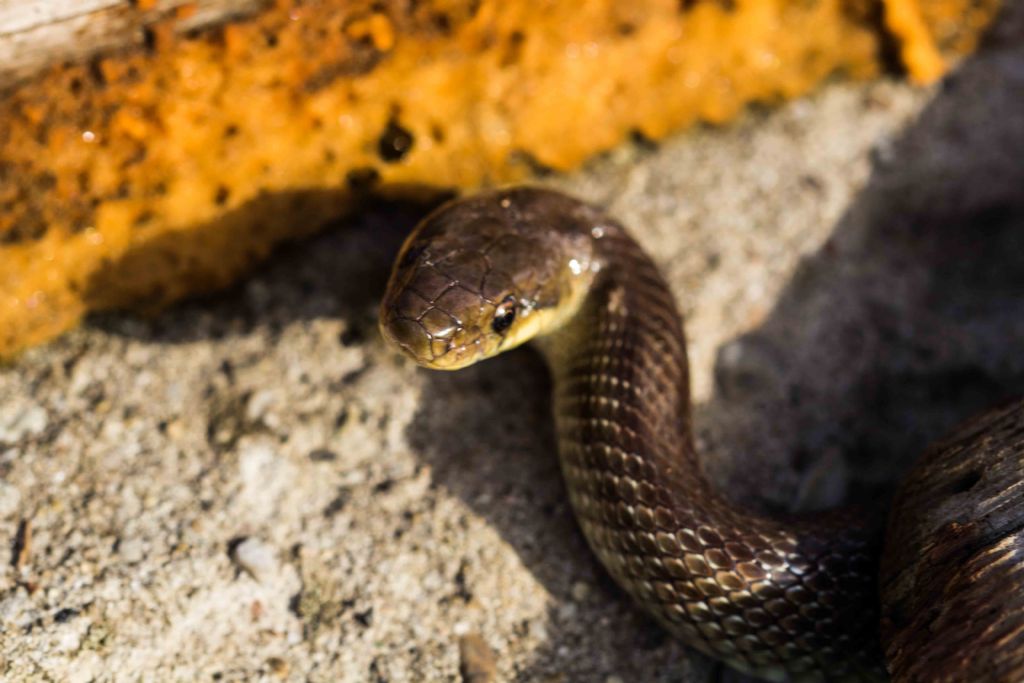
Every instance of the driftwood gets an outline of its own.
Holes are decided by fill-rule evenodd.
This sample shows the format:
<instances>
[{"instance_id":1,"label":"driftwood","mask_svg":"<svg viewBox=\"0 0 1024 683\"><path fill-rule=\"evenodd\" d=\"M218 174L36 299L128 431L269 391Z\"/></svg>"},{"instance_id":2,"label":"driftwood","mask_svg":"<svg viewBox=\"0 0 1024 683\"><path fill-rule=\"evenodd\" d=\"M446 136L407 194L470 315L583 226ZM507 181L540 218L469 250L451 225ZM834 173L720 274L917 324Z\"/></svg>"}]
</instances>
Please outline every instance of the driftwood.
<instances>
[{"instance_id":1,"label":"driftwood","mask_svg":"<svg viewBox=\"0 0 1024 683\"><path fill-rule=\"evenodd\" d=\"M146 28L174 17L174 30L184 33L215 23L250 13L267 4L266 0L200 0L193 2L178 0L0 0L0 89L50 64L85 58L98 52L143 43L146 39Z\"/></svg>"}]
</instances>

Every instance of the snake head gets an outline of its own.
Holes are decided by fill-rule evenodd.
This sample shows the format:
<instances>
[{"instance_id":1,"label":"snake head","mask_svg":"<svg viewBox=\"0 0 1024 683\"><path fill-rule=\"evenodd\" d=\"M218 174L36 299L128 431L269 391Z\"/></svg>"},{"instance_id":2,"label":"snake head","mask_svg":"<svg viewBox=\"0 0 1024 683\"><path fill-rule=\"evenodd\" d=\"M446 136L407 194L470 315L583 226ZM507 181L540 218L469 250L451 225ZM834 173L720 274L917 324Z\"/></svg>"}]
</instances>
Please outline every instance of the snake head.
<instances>
[{"instance_id":1,"label":"snake head","mask_svg":"<svg viewBox=\"0 0 1024 683\"><path fill-rule=\"evenodd\" d=\"M419 364L434 369L456 370L521 344L546 331L574 311L596 269L589 226L589 207L562 195L539 189L526 188L479 195L447 203L423 220L407 239L396 260L381 307L380 322L383 337Z\"/></svg>"}]
</instances>

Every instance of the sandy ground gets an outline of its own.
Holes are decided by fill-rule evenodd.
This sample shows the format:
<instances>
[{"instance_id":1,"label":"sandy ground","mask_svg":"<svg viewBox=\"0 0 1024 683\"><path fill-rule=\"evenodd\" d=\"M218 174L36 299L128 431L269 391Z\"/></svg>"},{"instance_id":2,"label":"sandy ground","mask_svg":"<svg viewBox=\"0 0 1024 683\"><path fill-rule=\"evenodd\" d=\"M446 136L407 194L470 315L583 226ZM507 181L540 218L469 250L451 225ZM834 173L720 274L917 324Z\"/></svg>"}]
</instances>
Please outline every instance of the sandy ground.
<instances>
[{"instance_id":1,"label":"sandy ground","mask_svg":"<svg viewBox=\"0 0 1024 683\"><path fill-rule=\"evenodd\" d=\"M587 550L566 503L553 454L545 369L528 349L452 375L419 371L383 346L375 327L377 303L397 244L426 207L409 203L375 204L315 240L290 247L232 291L176 307L154 318L105 316L0 370L0 674L6 681L598 681L743 681L669 639L614 587ZM922 446L974 411L1024 390L1024 29L1019 9L985 47L942 86L926 92L895 82L832 85L813 98L749 116L732 128L694 130L655 149L641 144L610 154L579 175L544 180L606 205L658 256L689 319L698 428L709 471L741 501L766 509L808 509L850 499L877 505Z\"/></svg>"}]
</instances>

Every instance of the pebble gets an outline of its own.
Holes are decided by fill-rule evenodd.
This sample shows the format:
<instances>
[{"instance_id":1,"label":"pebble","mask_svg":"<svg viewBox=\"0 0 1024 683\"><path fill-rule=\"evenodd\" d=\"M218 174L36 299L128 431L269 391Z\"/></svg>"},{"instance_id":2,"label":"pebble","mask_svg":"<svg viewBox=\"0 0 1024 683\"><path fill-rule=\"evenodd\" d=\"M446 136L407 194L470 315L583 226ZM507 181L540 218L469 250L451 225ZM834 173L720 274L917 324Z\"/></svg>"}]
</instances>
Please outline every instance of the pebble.
<instances>
[{"instance_id":1,"label":"pebble","mask_svg":"<svg viewBox=\"0 0 1024 683\"><path fill-rule=\"evenodd\" d=\"M9 596L0 602L0 624L7 626L12 625L16 627L23 628L34 621L35 615L32 604L24 590L12 591Z\"/></svg>"},{"instance_id":2,"label":"pebble","mask_svg":"<svg viewBox=\"0 0 1024 683\"><path fill-rule=\"evenodd\" d=\"M716 384L723 396L734 398L749 395L773 384L777 379L773 370L781 366L778 357L778 351L765 339L752 334L723 345L718 352L715 373Z\"/></svg>"},{"instance_id":3,"label":"pebble","mask_svg":"<svg viewBox=\"0 0 1024 683\"><path fill-rule=\"evenodd\" d=\"M571 591L572 599L577 603L585 601L590 591L589 585L583 581L577 581L572 584Z\"/></svg>"},{"instance_id":4,"label":"pebble","mask_svg":"<svg viewBox=\"0 0 1024 683\"><path fill-rule=\"evenodd\" d=\"M268 508L267 503L279 494L283 487L287 485L289 478L286 471L285 461L279 457L274 443L266 439L243 437L238 444L239 453L238 468L244 490L243 494L251 503L261 508Z\"/></svg>"},{"instance_id":5,"label":"pebble","mask_svg":"<svg viewBox=\"0 0 1024 683\"><path fill-rule=\"evenodd\" d=\"M290 667L287 661L279 657L270 657L267 661L267 666L273 674L279 678L286 678L288 675Z\"/></svg>"},{"instance_id":6,"label":"pebble","mask_svg":"<svg viewBox=\"0 0 1024 683\"><path fill-rule=\"evenodd\" d=\"M0 519L16 513L19 509L21 504L21 492L14 486L5 482L0 482Z\"/></svg>"},{"instance_id":7,"label":"pebble","mask_svg":"<svg viewBox=\"0 0 1024 683\"><path fill-rule=\"evenodd\" d=\"M48 415L46 410L40 406L31 404L9 413L4 417L0 417L0 442L15 443L26 437L38 434L44 431L48 424Z\"/></svg>"},{"instance_id":8,"label":"pebble","mask_svg":"<svg viewBox=\"0 0 1024 683\"><path fill-rule=\"evenodd\" d=\"M255 422L265 418L267 413L276 400L276 396L274 392L270 390L262 390L252 394L246 405L246 418L251 421Z\"/></svg>"},{"instance_id":9,"label":"pebble","mask_svg":"<svg viewBox=\"0 0 1024 683\"><path fill-rule=\"evenodd\" d=\"M459 638L460 668L461 680L465 683L488 683L495 680L497 672L496 665L496 656L493 650L478 633L470 633Z\"/></svg>"},{"instance_id":10,"label":"pebble","mask_svg":"<svg viewBox=\"0 0 1024 683\"><path fill-rule=\"evenodd\" d=\"M238 566L262 583L267 581L277 574L278 566L277 559L273 548L258 538L250 537L240 542L234 549L232 557Z\"/></svg>"},{"instance_id":11,"label":"pebble","mask_svg":"<svg viewBox=\"0 0 1024 683\"><path fill-rule=\"evenodd\" d=\"M122 539L118 545L118 552L124 562L132 564L139 562L145 557L145 544L140 538L128 538Z\"/></svg>"}]
</instances>

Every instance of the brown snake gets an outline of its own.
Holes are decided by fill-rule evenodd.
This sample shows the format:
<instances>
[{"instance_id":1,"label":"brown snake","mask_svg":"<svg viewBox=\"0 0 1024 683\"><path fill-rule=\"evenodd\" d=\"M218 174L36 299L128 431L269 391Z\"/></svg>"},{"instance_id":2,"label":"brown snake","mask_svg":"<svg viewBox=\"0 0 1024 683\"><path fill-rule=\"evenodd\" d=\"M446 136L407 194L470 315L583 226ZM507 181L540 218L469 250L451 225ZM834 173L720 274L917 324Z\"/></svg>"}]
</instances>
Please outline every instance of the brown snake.
<instances>
[{"instance_id":1,"label":"brown snake","mask_svg":"<svg viewBox=\"0 0 1024 683\"><path fill-rule=\"evenodd\" d=\"M382 304L381 325L384 336L423 366L453 370L533 339L552 370L559 456L569 498L586 539L609 573L640 605L687 644L738 669L772 680L873 680L885 677L879 644L878 567L881 541L864 514L850 510L809 516L770 517L749 512L718 492L703 474L693 443L686 347L681 317L657 267L618 223L598 209L553 191L524 188L488 193L449 203L424 220L403 245ZM1023 680L1024 672L1024 608L1011 615L995 614L996 648L1011 638L1008 676L954 677L942 680ZM998 453L1008 477L1018 477L1024 458L1024 407L1023 403L987 419L1005 432ZM1021 594L1024 583L1024 543L1015 564L1002 573L1003 588ZM949 459L932 469L970 488L976 483ZM905 562L900 558L889 572L906 589ZM910 487L920 493L931 473L923 472ZM903 542L915 534L896 527L889 532ZM895 638L900 650L889 658L907 657L906 642ZM975 444L955 441L958 458ZM886 612L886 625L906 618ZM954 650L955 661L974 658Z\"/></svg>"}]
</instances>

